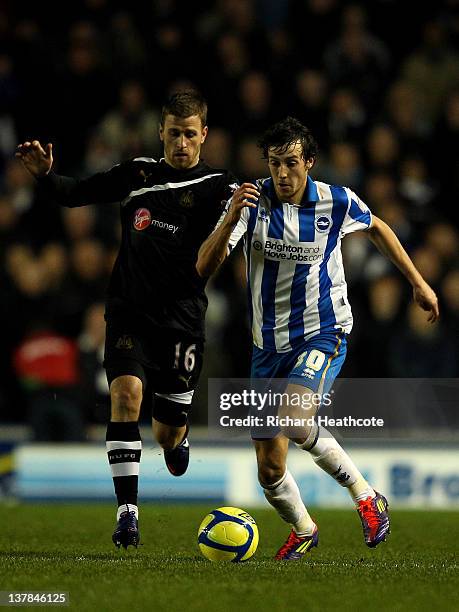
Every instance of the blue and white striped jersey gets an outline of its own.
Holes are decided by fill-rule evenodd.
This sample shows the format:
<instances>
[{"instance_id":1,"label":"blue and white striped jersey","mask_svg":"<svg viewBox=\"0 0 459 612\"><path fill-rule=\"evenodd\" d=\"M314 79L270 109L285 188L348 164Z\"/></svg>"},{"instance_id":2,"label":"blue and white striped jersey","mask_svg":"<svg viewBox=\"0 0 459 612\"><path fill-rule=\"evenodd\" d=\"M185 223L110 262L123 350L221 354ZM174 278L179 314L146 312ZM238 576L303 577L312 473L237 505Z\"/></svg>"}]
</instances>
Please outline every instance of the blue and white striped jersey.
<instances>
[{"instance_id":1,"label":"blue and white striped jersey","mask_svg":"<svg viewBox=\"0 0 459 612\"><path fill-rule=\"evenodd\" d=\"M261 195L256 208L244 208L242 215L231 236L230 249L243 237L246 260L250 311L254 344L259 348L279 352L287 352L302 342L321 332L339 330L349 333L352 328L353 320L348 298L341 251L341 238L347 234L370 227L372 222L371 212L355 193L346 187L329 185L312 179L308 176L306 189L300 206L279 202L271 179L261 179L256 182Z\"/></svg>"}]
</instances>

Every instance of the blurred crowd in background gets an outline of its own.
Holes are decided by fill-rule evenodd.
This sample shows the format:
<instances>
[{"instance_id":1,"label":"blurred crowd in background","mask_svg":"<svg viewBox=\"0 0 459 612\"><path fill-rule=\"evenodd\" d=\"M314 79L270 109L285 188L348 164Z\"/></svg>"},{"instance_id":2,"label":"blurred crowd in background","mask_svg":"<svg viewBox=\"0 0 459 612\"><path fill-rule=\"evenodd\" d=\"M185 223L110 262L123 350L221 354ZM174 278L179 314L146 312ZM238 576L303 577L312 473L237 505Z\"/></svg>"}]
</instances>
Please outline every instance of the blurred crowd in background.
<instances>
[{"instance_id":1,"label":"blurred crowd in background","mask_svg":"<svg viewBox=\"0 0 459 612\"><path fill-rule=\"evenodd\" d=\"M104 423L108 416L107 387L102 366L104 335L104 293L117 250L120 233L117 204L64 209L40 198L33 180L13 157L16 144L32 138L54 143L55 171L72 176L87 176L133 156L162 156L157 132L162 100L172 91L198 87L209 101L209 133L202 156L211 166L231 168L241 180L267 176L267 167L256 145L258 135L273 122L291 114L309 126L319 143L320 155L310 175L317 180L349 186L397 233L420 271L440 296L441 321L432 327L425 313L411 303L410 287L390 263L381 257L362 232L347 238L342 245L355 324L342 377L457 377L459 368L459 0L438 0L434 5L384 0L361 3L339 0L236 0L198 1L160 0L129 3L105 0L82 0L59 3L0 2L0 277L1 287L0 422L31 423L36 439L83 439L87 423ZM206 422L206 380L208 376L248 376L251 346L246 304L244 261L238 251L209 284L206 362L192 420Z\"/></svg>"}]
</instances>

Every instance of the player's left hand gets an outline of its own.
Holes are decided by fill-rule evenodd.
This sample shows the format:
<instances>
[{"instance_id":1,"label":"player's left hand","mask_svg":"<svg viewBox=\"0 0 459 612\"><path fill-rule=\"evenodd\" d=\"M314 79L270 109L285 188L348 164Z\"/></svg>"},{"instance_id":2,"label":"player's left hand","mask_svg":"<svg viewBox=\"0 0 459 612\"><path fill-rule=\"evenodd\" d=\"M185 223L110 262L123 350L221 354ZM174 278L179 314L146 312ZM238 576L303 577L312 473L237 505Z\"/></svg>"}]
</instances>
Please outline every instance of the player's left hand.
<instances>
[{"instance_id":1,"label":"player's left hand","mask_svg":"<svg viewBox=\"0 0 459 612\"><path fill-rule=\"evenodd\" d=\"M438 299L434 291L426 282L413 287L413 296L416 303L424 310L429 312L428 322L433 323L437 321L439 317L439 310Z\"/></svg>"},{"instance_id":2,"label":"player's left hand","mask_svg":"<svg viewBox=\"0 0 459 612\"><path fill-rule=\"evenodd\" d=\"M44 149L41 144L37 139L32 141L27 141L18 145L15 155L18 159L20 159L26 169L36 178L37 178L47 175L51 170L53 163L52 143L48 143Z\"/></svg>"},{"instance_id":3,"label":"player's left hand","mask_svg":"<svg viewBox=\"0 0 459 612\"><path fill-rule=\"evenodd\" d=\"M260 196L260 193L254 184L246 182L240 185L234 192L231 198L229 209L226 215L225 222L230 225L235 226L241 217L243 207L248 207L257 208L255 203Z\"/></svg>"}]
</instances>

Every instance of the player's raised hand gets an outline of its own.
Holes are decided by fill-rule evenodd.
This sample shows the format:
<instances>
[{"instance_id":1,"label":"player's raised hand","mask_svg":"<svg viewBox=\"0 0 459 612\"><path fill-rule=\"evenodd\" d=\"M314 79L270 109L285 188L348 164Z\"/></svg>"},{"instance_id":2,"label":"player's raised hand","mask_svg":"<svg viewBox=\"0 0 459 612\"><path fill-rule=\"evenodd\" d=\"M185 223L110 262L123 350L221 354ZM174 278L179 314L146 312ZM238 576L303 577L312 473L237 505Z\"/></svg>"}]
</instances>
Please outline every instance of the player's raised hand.
<instances>
[{"instance_id":1,"label":"player's raised hand","mask_svg":"<svg viewBox=\"0 0 459 612\"><path fill-rule=\"evenodd\" d=\"M228 223L235 224L238 222L241 216L243 208L248 207L256 208L256 202L260 196L260 193L253 183L243 183L233 194L231 198L231 202L226 219Z\"/></svg>"},{"instance_id":2,"label":"player's raised hand","mask_svg":"<svg viewBox=\"0 0 459 612\"><path fill-rule=\"evenodd\" d=\"M429 312L428 322L433 323L437 321L439 317L439 310L438 299L435 293L429 285L425 282L420 285L415 286L413 289L413 296L416 303L424 310Z\"/></svg>"},{"instance_id":3,"label":"player's raised hand","mask_svg":"<svg viewBox=\"0 0 459 612\"><path fill-rule=\"evenodd\" d=\"M53 164L52 143L47 143L45 150L37 139L30 142L28 141L18 145L15 156L21 160L24 166L33 176L37 178L48 174Z\"/></svg>"}]
</instances>

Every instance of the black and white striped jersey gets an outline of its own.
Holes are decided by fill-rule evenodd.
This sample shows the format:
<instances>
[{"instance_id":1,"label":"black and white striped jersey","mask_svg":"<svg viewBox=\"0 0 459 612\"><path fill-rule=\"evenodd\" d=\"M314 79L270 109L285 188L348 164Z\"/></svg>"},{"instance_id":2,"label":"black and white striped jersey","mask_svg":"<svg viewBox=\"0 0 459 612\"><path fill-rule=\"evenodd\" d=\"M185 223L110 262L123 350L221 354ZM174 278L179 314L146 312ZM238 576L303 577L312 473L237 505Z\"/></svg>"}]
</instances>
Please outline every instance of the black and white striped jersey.
<instances>
[{"instance_id":1,"label":"black and white striped jersey","mask_svg":"<svg viewBox=\"0 0 459 612\"><path fill-rule=\"evenodd\" d=\"M195 268L199 247L214 228L237 180L229 171L210 167L202 161L191 169L176 169L164 162L142 157L122 163L105 172L80 180L51 173L39 181L42 189L61 205L72 207L98 203L119 202L122 227L122 237L119 253L110 279L106 309L107 318L126 317L137 317L138 321L158 327L183 331L195 337L204 337L204 317L207 306L207 299L204 292L205 280L199 277Z\"/></svg>"}]
</instances>

